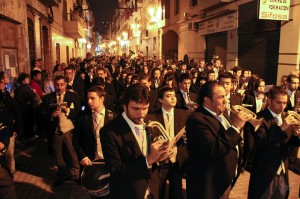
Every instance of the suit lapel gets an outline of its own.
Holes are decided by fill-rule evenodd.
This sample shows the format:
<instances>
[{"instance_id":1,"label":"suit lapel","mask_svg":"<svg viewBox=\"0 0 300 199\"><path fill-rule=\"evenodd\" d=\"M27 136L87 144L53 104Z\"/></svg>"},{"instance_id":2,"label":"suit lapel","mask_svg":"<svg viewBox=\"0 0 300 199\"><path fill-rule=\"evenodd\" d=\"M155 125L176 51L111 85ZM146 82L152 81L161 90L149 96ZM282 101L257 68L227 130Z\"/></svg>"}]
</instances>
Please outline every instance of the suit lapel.
<instances>
[{"instance_id":1,"label":"suit lapel","mask_svg":"<svg viewBox=\"0 0 300 199\"><path fill-rule=\"evenodd\" d=\"M118 117L119 117L119 127L122 127L120 134L123 138L124 139L124 143L128 143L127 144L133 153L135 153L137 157L138 156L142 155L142 153L139 147L139 145L130 127L124 118L123 117L121 113Z\"/></svg>"},{"instance_id":2,"label":"suit lapel","mask_svg":"<svg viewBox=\"0 0 300 199\"><path fill-rule=\"evenodd\" d=\"M174 134L176 137L177 133L182 129L179 129L180 119L182 118L178 115L178 111L174 108Z\"/></svg>"},{"instance_id":3,"label":"suit lapel","mask_svg":"<svg viewBox=\"0 0 300 199\"><path fill-rule=\"evenodd\" d=\"M90 128L90 131L88 132L91 132L91 136L95 139L95 137L94 132L95 134L94 129L93 118L92 113L90 113L86 116L86 120L88 128Z\"/></svg>"}]
</instances>

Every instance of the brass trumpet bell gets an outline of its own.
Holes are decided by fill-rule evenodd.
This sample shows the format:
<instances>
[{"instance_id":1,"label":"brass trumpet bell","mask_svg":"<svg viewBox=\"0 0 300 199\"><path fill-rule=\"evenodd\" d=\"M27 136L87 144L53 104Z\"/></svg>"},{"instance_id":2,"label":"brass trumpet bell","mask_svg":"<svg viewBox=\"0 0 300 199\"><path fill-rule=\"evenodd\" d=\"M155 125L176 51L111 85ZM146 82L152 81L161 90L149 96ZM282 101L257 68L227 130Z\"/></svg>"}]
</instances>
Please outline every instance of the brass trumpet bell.
<instances>
[{"instance_id":1,"label":"brass trumpet bell","mask_svg":"<svg viewBox=\"0 0 300 199\"><path fill-rule=\"evenodd\" d=\"M251 125L254 127L254 132L256 132L261 125L263 121L263 118L257 119L257 118L256 114L251 111L248 109L240 105L234 105L233 107L232 105L231 111L233 114L237 114L241 111L245 112L252 117L251 118L248 122L252 124Z\"/></svg>"}]
</instances>

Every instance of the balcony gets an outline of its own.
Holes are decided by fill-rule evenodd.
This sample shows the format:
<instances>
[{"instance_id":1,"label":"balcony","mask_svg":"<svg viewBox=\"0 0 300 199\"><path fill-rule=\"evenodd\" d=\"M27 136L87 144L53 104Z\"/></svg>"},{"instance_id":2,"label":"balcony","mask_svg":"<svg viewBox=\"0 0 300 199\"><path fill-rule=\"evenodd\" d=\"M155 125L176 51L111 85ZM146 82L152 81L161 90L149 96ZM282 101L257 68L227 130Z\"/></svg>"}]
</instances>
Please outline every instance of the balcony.
<instances>
[{"instance_id":1,"label":"balcony","mask_svg":"<svg viewBox=\"0 0 300 199\"><path fill-rule=\"evenodd\" d=\"M203 11L208 10L212 10L214 9L222 6L232 2L236 0L201 0L203 1L199 1L199 6Z\"/></svg>"},{"instance_id":2,"label":"balcony","mask_svg":"<svg viewBox=\"0 0 300 199\"><path fill-rule=\"evenodd\" d=\"M80 38L85 38L86 34L85 30L87 29L86 24L82 18L79 15L75 14L69 14L68 18L69 19L63 22L64 33L65 35L75 39Z\"/></svg>"},{"instance_id":3,"label":"balcony","mask_svg":"<svg viewBox=\"0 0 300 199\"><path fill-rule=\"evenodd\" d=\"M40 2L41 2L48 7L51 6L58 6L58 4L62 1L60 0L40 0Z\"/></svg>"}]
</instances>

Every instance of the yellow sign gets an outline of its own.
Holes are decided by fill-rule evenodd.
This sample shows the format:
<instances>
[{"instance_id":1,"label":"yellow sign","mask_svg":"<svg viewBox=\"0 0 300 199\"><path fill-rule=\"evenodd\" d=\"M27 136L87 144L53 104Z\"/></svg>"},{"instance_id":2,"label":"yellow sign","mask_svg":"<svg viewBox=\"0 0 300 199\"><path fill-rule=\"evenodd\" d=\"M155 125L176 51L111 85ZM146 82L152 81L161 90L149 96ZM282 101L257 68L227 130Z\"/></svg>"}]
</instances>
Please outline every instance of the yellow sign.
<instances>
[{"instance_id":1,"label":"yellow sign","mask_svg":"<svg viewBox=\"0 0 300 199\"><path fill-rule=\"evenodd\" d=\"M270 20L278 20L287 21L289 20L290 4L290 0L260 0L259 9L259 19Z\"/></svg>"}]
</instances>

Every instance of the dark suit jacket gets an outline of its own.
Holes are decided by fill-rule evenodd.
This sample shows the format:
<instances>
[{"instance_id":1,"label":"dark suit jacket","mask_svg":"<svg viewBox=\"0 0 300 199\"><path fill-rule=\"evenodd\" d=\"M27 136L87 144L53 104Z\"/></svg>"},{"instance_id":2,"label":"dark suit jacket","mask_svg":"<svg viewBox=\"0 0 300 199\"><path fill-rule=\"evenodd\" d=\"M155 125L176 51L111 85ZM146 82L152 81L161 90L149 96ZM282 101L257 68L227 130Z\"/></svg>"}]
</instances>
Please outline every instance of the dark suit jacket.
<instances>
[{"instance_id":1,"label":"dark suit jacket","mask_svg":"<svg viewBox=\"0 0 300 199\"><path fill-rule=\"evenodd\" d=\"M85 88L85 84L83 80L79 76L75 75L72 87L74 91L78 94L80 100L80 104L83 105L85 105L86 97Z\"/></svg>"},{"instance_id":2,"label":"dark suit jacket","mask_svg":"<svg viewBox=\"0 0 300 199\"><path fill-rule=\"evenodd\" d=\"M56 101L56 92L52 92L52 93L45 95L42 100L43 102L41 106L41 113L45 118L45 120L49 122L47 123L48 127L50 127L51 132L54 133L57 127L59 119L58 117L53 118L53 120L51 120L51 115L55 109L51 108L50 105L51 104ZM67 107L71 109L70 110L69 115L66 117L69 119L75 124L78 114L80 110L80 103L78 95L76 92L66 91L63 102L67 102ZM70 108L71 104L73 103L74 108Z\"/></svg>"},{"instance_id":3,"label":"dark suit jacket","mask_svg":"<svg viewBox=\"0 0 300 199\"><path fill-rule=\"evenodd\" d=\"M230 127L229 129L225 130L219 120L201 106L197 110L190 115L186 123L186 130L188 143L187 147L189 156L189 160L187 172L187 198L192 199L206 198L213 199L219 199L224 192L231 184L235 176L236 167L238 163L236 147L241 141L242 139L239 133L234 129ZM229 118L226 119L230 122Z\"/></svg>"},{"instance_id":4,"label":"dark suit jacket","mask_svg":"<svg viewBox=\"0 0 300 199\"><path fill-rule=\"evenodd\" d=\"M295 94L294 101L294 106L292 106L290 98L288 96L288 100L287 105L284 111L293 110L298 111L294 109L296 108L298 103L298 99L300 99L300 92L296 92Z\"/></svg>"},{"instance_id":5,"label":"dark suit jacket","mask_svg":"<svg viewBox=\"0 0 300 199\"><path fill-rule=\"evenodd\" d=\"M8 127L10 133L17 132L20 136L22 133L22 119L22 112L19 105L18 104L11 96L6 90L4 93L0 90L0 102L1 106L0 111L0 123Z\"/></svg>"},{"instance_id":6,"label":"dark suit jacket","mask_svg":"<svg viewBox=\"0 0 300 199\"><path fill-rule=\"evenodd\" d=\"M184 110L174 108L174 132L175 136L178 134L181 129L185 127L186 121L189 114L190 113ZM180 169L184 172L186 165L188 156L186 146L183 139L180 139L177 143L177 152L176 161L178 161ZM162 108L160 108L151 113L146 119L153 121L156 121L160 123L165 127L166 127L164 123Z\"/></svg>"},{"instance_id":7,"label":"dark suit jacket","mask_svg":"<svg viewBox=\"0 0 300 199\"><path fill-rule=\"evenodd\" d=\"M176 91L176 97L177 99L176 108L185 110L189 110L188 109L186 105L186 103L182 94L180 90ZM197 103L197 95L195 93L191 92L189 94L192 101Z\"/></svg>"},{"instance_id":8,"label":"dark suit jacket","mask_svg":"<svg viewBox=\"0 0 300 199\"><path fill-rule=\"evenodd\" d=\"M248 197L250 199L255 199L260 198L264 193L275 176L280 165L282 160L284 162L286 174L288 177L288 151L289 145L299 146L300 142L299 138L291 135L291 133L287 132L283 132L276 122L269 109L266 109L257 114L259 118L260 117L264 118L263 122L259 129L253 134L255 140L256 152L253 161L252 171L251 173L249 186Z\"/></svg>"},{"instance_id":9,"label":"dark suit jacket","mask_svg":"<svg viewBox=\"0 0 300 199\"><path fill-rule=\"evenodd\" d=\"M92 113L89 109L79 114L78 119L75 125L73 140L73 145L78 157L79 163L84 157L88 157L92 162L95 158L96 144L95 133L94 135L93 117ZM115 115L114 113L110 112L106 109L105 112L104 121L104 125L105 125L110 121L112 120Z\"/></svg>"},{"instance_id":10,"label":"dark suit jacket","mask_svg":"<svg viewBox=\"0 0 300 199\"><path fill-rule=\"evenodd\" d=\"M147 169L146 161L130 128L123 116L121 114L101 129L100 137L106 165L111 175L110 178L110 199L139 199L144 198L148 182L149 181L151 190L155 198L158 198L158 184L157 186L158 178L157 168L154 164L151 169Z\"/></svg>"},{"instance_id":11,"label":"dark suit jacket","mask_svg":"<svg viewBox=\"0 0 300 199\"><path fill-rule=\"evenodd\" d=\"M230 93L230 107L231 107L235 105L241 105L242 103L242 96L241 96L237 94Z\"/></svg>"},{"instance_id":12,"label":"dark suit jacket","mask_svg":"<svg viewBox=\"0 0 300 199\"><path fill-rule=\"evenodd\" d=\"M243 101L244 104L254 105L251 107L246 107L254 113L256 113L256 103L255 96L254 92L248 93L250 92L245 92L245 97Z\"/></svg>"}]
</instances>

